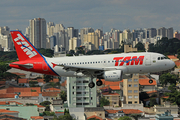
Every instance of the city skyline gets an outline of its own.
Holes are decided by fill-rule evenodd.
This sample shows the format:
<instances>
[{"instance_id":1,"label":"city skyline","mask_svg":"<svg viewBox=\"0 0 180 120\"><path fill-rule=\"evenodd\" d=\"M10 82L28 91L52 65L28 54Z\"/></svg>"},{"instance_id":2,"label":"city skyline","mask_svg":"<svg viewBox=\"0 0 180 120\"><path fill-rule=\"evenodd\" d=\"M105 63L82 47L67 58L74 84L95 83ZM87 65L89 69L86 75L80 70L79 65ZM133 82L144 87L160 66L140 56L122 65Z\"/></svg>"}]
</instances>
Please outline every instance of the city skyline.
<instances>
[{"instance_id":1,"label":"city skyline","mask_svg":"<svg viewBox=\"0 0 180 120\"><path fill-rule=\"evenodd\" d=\"M1 11L4 11L1 15L1 23L0 21L1 26L8 26L12 30L17 29L22 30L23 34L25 32L25 28L29 26L29 20L35 18L44 18L48 22L53 22L56 24L62 24L67 27L72 27L79 29L86 27L91 27L95 29L99 29L103 28L103 32L108 32L113 28L121 30L128 29L128 28L132 30L139 28L157 28L164 27L168 28L173 27L175 31L180 29L178 6L180 2L175 0L171 1L166 0L160 1L154 1L156 0L148 1L140 1L142 0L134 1L130 1L125 0L117 1L119 0L106 1L108 0L102 1L85 1L81 0L75 1L56 1L58 0L50 1L26 1L18 0L16 1L10 0L8 1L1 1Z\"/></svg>"}]
</instances>

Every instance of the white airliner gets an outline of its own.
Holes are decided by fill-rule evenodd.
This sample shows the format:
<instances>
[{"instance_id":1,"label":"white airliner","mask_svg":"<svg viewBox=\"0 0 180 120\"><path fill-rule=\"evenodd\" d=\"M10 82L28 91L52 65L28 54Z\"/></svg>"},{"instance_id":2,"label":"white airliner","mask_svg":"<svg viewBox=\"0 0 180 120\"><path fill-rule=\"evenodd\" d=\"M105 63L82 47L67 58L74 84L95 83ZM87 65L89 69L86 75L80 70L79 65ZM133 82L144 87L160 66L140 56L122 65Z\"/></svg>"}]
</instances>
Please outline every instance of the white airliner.
<instances>
[{"instance_id":1,"label":"white airliner","mask_svg":"<svg viewBox=\"0 0 180 120\"><path fill-rule=\"evenodd\" d=\"M164 55L157 53L150 52L132 53L111 54L103 55L96 55L80 56L66 57L50 58L46 57L39 53L37 49L32 45L20 31L11 31L11 35L14 43L19 60L19 61L11 63L10 66L11 67L24 70L29 71L45 74L60 76L76 77L79 76L87 76L91 77L90 84L89 82L89 87L92 88L96 85L95 84L91 79L96 78L100 79L95 83L99 86L103 84L102 83L101 79L104 79L108 81L119 81L123 79L127 74L142 73L149 73L163 71L171 69L175 66L175 63L169 59L167 59ZM148 81L152 83L152 80Z\"/></svg>"}]
</instances>

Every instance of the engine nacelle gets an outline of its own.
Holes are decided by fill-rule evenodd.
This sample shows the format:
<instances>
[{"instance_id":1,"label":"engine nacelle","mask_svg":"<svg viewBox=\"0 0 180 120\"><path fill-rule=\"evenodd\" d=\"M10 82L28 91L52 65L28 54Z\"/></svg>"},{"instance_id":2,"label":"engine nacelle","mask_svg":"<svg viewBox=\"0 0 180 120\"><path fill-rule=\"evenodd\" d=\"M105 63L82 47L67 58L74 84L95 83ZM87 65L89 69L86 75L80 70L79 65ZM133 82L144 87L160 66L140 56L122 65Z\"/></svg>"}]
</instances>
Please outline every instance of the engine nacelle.
<instances>
[{"instance_id":1,"label":"engine nacelle","mask_svg":"<svg viewBox=\"0 0 180 120\"><path fill-rule=\"evenodd\" d=\"M104 72L103 76L106 81L121 81L122 80L122 76L123 76L122 70L113 70L109 71L104 71Z\"/></svg>"}]
</instances>

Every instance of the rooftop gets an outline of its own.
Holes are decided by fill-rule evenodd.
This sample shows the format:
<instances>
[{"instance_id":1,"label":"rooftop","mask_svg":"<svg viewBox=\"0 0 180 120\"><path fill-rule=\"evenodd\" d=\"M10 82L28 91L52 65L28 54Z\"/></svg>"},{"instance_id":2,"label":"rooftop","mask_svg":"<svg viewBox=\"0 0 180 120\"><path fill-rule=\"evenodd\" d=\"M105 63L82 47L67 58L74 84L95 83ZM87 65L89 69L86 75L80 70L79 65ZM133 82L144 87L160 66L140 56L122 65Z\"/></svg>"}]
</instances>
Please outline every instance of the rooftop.
<instances>
[{"instance_id":1,"label":"rooftop","mask_svg":"<svg viewBox=\"0 0 180 120\"><path fill-rule=\"evenodd\" d=\"M153 80L153 83L149 83L149 79L139 79L139 84L142 85L149 85L149 86L153 85L157 85L156 80L151 79Z\"/></svg>"},{"instance_id":2,"label":"rooftop","mask_svg":"<svg viewBox=\"0 0 180 120\"><path fill-rule=\"evenodd\" d=\"M122 109L120 110L105 110L106 112L111 113L111 114L116 113L120 111L121 111L125 114L132 114L143 113L143 112L137 109Z\"/></svg>"}]
</instances>

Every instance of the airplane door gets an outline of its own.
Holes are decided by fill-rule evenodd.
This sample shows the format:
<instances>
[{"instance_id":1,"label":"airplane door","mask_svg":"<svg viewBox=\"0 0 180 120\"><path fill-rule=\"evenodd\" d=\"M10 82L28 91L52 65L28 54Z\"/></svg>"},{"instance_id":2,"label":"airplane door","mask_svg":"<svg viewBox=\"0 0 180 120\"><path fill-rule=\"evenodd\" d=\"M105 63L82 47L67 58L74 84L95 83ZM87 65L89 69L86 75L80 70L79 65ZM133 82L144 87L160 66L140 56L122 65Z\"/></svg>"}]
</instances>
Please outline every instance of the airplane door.
<instances>
[{"instance_id":1,"label":"airplane door","mask_svg":"<svg viewBox=\"0 0 180 120\"><path fill-rule=\"evenodd\" d=\"M145 60L145 65L151 65L151 55L146 55Z\"/></svg>"}]
</instances>

